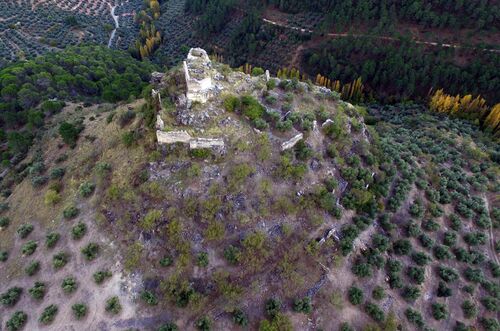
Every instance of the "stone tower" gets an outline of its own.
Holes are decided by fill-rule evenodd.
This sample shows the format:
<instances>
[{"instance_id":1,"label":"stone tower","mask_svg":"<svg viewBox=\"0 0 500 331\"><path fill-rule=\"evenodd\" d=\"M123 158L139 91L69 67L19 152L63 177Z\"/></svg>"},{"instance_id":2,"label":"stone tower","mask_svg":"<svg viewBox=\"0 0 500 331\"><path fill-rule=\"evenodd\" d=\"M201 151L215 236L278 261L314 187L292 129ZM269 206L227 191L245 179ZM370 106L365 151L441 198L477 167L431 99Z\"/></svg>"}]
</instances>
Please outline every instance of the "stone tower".
<instances>
[{"instance_id":1,"label":"stone tower","mask_svg":"<svg viewBox=\"0 0 500 331\"><path fill-rule=\"evenodd\" d=\"M210 98L213 85L213 73L212 64L205 50L198 48L191 48L186 59L183 63L183 67L187 86L186 98L191 102L196 102L205 103Z\"/></svg>"}]
</instances>

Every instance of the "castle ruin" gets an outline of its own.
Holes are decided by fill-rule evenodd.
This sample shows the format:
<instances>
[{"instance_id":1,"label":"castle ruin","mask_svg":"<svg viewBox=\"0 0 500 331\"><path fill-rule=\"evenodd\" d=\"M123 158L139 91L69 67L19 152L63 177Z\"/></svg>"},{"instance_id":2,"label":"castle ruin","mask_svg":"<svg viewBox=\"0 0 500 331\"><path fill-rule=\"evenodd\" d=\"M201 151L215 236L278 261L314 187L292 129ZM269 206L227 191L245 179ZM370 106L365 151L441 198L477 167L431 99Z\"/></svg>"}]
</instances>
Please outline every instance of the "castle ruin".
<instances>
[{"instance_id":1,"label":"castle ruin","mask_svg":"<svg viewBox=\"0 0 500 331\"><path fill-rule=\"evenodd\" d=\"M204 103L210 98L213 85L212 76L213 78L213 73L212 64L205 50L198 48L191 48L186 59L183 63L184 74L185 76L187 88L186 96L189 101Z\"/></svg>"}]
</instances>

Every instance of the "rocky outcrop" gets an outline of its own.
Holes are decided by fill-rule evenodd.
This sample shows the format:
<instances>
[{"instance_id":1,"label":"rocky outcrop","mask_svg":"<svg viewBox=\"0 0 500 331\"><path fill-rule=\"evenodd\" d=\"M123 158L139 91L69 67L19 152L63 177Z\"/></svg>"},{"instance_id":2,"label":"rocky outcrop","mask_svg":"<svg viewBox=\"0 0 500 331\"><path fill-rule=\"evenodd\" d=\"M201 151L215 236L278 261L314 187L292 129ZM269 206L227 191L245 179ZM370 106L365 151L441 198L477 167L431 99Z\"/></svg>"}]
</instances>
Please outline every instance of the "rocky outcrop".
<instances>
[{"instance_id":1,"label":"rocky outcrop","mask_svg":"<svg viewBox=\"0 0 500 331\"><path fill-rule=\"evenodd\" d=\"M224 147L224 143L223 139L219 138L195 138L197 139L193 139L189 142L190 148L191 149L203 149L218 148L222 148Z\"/></svg>"},{"instance_id":2,"label":"rocky outcrop","mask_svg":"<svg viewBox=\"0 0 500 331\"><path fill-rule=\"evenodd\" d=\"M184 143L189 143L192 139L192 137L185 131L174 131L166 132L159 130L156 131L157 139L159 144L163 144Z\"/></svg>"},{"instance_id":3,"label":"rocky outcrop","mask_svg":"<svg viewBox=\"0 0 500 331\"><path fill-rule=\"evenodd\" d=\"M303 139L303 135L304 134L300 133L298 134L289 140L282 143L281 146L281 150L284 151L289 149L293 147L302 139Z\"/></svg>"}]
</instances>

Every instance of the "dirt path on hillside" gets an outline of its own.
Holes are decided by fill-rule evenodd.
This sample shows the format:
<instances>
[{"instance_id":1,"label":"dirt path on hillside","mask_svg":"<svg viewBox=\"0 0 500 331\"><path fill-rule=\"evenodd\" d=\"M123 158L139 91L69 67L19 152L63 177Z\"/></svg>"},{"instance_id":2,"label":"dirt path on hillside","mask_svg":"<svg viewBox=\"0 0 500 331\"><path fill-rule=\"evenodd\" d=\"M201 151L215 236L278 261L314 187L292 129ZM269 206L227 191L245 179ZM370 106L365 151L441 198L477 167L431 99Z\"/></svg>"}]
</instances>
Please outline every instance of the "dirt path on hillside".
<instances>
[{"instance_id":1,"label":"dirt path on hillside","mask_svg":"<svg viewBox=\"0 0 500 331\"><path fill-rule=\"evenodd\" d=\"M382 36L377 36L365 34L338 33L337 33L328 33L323 35L334 38L357 37L367 37L381 40L392 41L398 41L399 39L394 37ZM301 28L296 26L292 26L285 23L262 18L262 21L269 24L300 32L303 33L314 33L315 31L308 29ZM467 47L457 44L444 44L437 42L433 41L412 40L414 43L418 44L448 48L453 48L458 49ZM481 48L480 50L488 52L500 53L500 50L494 49L485 48Z\"/></svg>"}]
</instances>

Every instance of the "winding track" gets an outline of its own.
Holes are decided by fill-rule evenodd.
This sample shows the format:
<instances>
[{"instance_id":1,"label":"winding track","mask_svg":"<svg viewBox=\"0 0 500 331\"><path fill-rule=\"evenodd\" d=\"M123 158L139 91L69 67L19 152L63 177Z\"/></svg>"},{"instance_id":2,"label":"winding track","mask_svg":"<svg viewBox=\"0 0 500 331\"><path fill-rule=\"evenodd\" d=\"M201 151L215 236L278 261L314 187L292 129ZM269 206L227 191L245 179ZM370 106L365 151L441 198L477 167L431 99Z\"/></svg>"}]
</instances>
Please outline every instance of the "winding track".
<instances>
[{"instance_id":1,"label":"winding track","mask_svg":"<svg viewBox=\"0 0 500 331\"><path fill-rule=\"evenodd\" d=\"M110 38L108 42L108 48L111 48L112 43L116 33L116 30L120 27L119 24L119 18L116 14L115 16L115 10L117 6L118 5L114 5L112 6L109 2L108 5L110 7L111 15L112 16L115 23L115 28L112 32Z\"/></svg>"}]
</instances>

